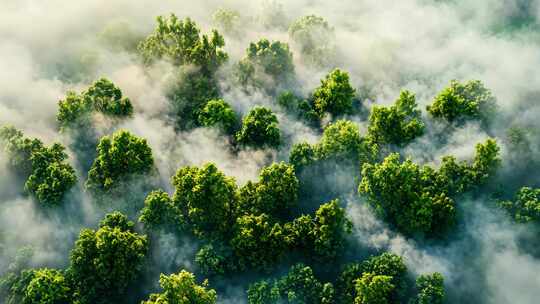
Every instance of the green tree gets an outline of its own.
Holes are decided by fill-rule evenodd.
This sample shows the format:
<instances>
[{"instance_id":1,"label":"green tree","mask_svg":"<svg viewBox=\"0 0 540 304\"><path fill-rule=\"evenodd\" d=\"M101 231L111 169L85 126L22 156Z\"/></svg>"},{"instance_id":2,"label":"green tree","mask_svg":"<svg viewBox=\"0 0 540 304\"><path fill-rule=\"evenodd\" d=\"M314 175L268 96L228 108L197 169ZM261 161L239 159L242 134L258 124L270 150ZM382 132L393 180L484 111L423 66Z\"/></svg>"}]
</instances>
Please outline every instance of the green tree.
<instances>
[{"instance_id":1,"label":"green tree","mask_svg":"<svg viewBox=\"0 0 540 304\"><path fill-rule=\"evenodd\" d=\"M322 137L319 142L314 148L317 158L322 160L329 159L334 159L340 161L348 160L352 161L356 164L365 162L371 160L374 156L376 149L376 147L367 143L365 139L360 136L360 132L358 127L354 122L346 120L339 120L325 127Z\"/></svg>"},{"instance_id":2,"label":"green tree","mask_svg":"<svg viewBox=\"0 0 540 304\"><path fill-rule=\"evenodd\" d=\"M276 115L269 109L264 107L255 107L243 118L241 130L236 133L236 138L239 143L243 145L255 147L276 147L280 145L281 141L281 136Z\"/></svg>"},{"instance_id":3,"label":"green tree","mask_svg":"<svg viewBox=\"0 0 540 304\"><path fill-rule=\"evenodd\" d=\"M477 80L473 80L463 83L456 80L452 80L449 86L443 90L436 96L431 105L427 106L427 110L433 117L443 119L449 122L454 122L461 123L467 120L474 119L479 119L485 123L489 123L495 113L496 107L496 100L490 91L485 87L481 81Z\"/></svg>"},{"instance_id":4,"label":"green tree","mask_svg":"<svg viewBox=\"0 0 540 304\"><path fill-rule=\"evenodd\" d=\"M160 277L160 285L164 292L157 294L151 294L148 300L142 302L142 304L212 304L216 303L217 297L216 291L208 288L208 281L206 280L200 285L196 283L195 276L191 273L184 270L177 274L172 274L168 276L161 274Z\"/></svg>"},{"instance_id":5,"label":"green tree","mask_svg":"<svg viewBox=\"0 0 540 304\"><path fill-rule=\"evenodd\" d=\"M444 285L444 280L443 276L439 273L434 273L430 275L422 275L417 278L416 283L416 287L418 291L417 300L413 303L420 304L440 304L444 303L445 294Z\"/></svg>"},{"instance_id":6,"label":"green tree","mask_svg":"<svg viewBox=\"0 0 540 304\"><path fill-rule=\"evenodd\" d=\"M143 41L139 45L139 50L143 58L146 63L151 63L155 60L162 59L170 60L174 64L179 66L190 65L195 65L201 69L203 75L210 76L226 61L228 57L223 48L225 44L223 37L214 29L210 36L201 34L197 24L189 18L182 20L178 19L173 13L168 18L161 16L157 17L157 26L153 32Z\"/></svg>"},{"instance_id":7,"label":"green tree","mask_svg":"<svg viewBox=\"0 0 540 304\"><path fill-rule=\"evenodd\" d=\"M334 53L334 48L333 44L334 36L334 31L325 19L319 16L313 15L308 15L300 18L291 24L288 30L290 39L299 47L305 62L311 65L318 66L324 66L331 60Z\"/></svg>"},{"instance_id":8,"label":"green tree","mask_svg":"<svg viewBox=\"0 0 540 304\"><path fill-rule=\"evenodd\" d=\"M422 135L424 131L424 124L421 120L420 115L420 111L416 109L417 105L415 95L409 91L403 90L394 105L389 107L385 107L375 106L371 109L371 113L369 118L368 137L374 142L381 144L395 144L401 146L408 143L417 137Z\"/></svg>"},{"instance_id":9,"label":"green tree","mask_svg":"<svg viewBox=\"0 0 540 304\"><path fill-rule=\"evenodd\" d=\"M430 167L426 166L422 167L414 163L409 159L401 163L399 154L393 153L384 159L383 163L375 164L363 164L362 177L358 192L367 196L367 200L377 214L399 230L406 234L422 233L428 235L432 235L446 230L455 223L455 209L454 202L448 195L446 187L446 180Z\"/></svg>"},{"instance_id":10,"label":"green tree","mask_svg":"<svg viewBox=\"0 0 540 304\"><path fill-rule=\"evenodd\" d=\"M305 142L304 142L293 145L289 155L289 162L293 165L296 170L298 170L313 163L316 159L316 155L313 146Z\"/></svg>"},{"instance_id":11,"label":"green tree","mask_svg":"<svg viewBox=\"0 0 540 304\"><path fill-rule=\"evenodd\" d=\"M57 270L44 268L44 269L33 270L32 278L26 287L24 293L23 304L66 304L71 303L71 291L68 283L62 272Z\"/></svg>"},{"instance_id":12,"label":"green tree","mask_svg":"<svg viewBox=\"0 0 540 304\"><path fill-rule=\"evenodd\" d=\"M172 179L172 183L176 189L172 199L174 204L182 213L183 218L192 230L194 234L200 237L220 239L226 237L231 228L234 223L236 206L236 195L237 187L234 179L226 176L221 172L217 168L213 163L204 164L201 168L195 167L186 167L180 168Z\"/></svg>"},{"instance_id":13,"label":"green tree","mask_svg":"<svg viewBox=\"0 0 540 304\"><path fill-rule=\"evenodd\" d=\"M262 169L259 176L259 181L255 183L250 181L239 190L239 213L253 214L257 215L263 213L282 219L289 215L292 208L296 207L298 198L298 194L299 182L295 174L294 168L290 165L282 163L275 163Z\"/></svg>"},{"instance_id":14,"label":"green tree","mask_svg":"<svg viewBox=\"0 0 540 304\"><path fill-rule=\"evenodd\" d=\"M167 227L176 228L184 225L181 211L174 204L168 193L161 190L156 190L149 193L145 200L143 209L141 210L141 214L138 220L144 224L146 229L155 229L161 227Z\"/></svg>"},{"instance_id":15,"label":"green tree","mask_svg":"<svg viewBox=\"0 0 540 304\"><path fill-rule=\"evenodd\" d=\"M280 298L280 294L279 287L275 283L264 280L251 284L250 284L247 292L248 296L248 304L270 304L279 303Z\"/></svg>"},{"instance_id":16,"label":"green tree","mask_svg":"<svg viewBox=\"0 0 540 304\"><path fill-rule=\"evenodd\" d=\"M382 275L377 275L372 273L366 272L368 273L363 273L361 278L356 281L356 287L357 295L354 302L356 304L388 304L392 303L389 298L391 293L395 287L391 282L393 277Z\"/></svg>"},{"instance_id":17,"label":"green tree","mask_svg":"<svg viewBox=\"0 0 540 304\"><path fill-rule=\"evenodd\" d=\"M97 148L97 156L88 174L88 178L85 185L88 190L97 193L102 192L106 193L111 191L116 186L121 183L123 178L130 177L136 174L145 174L150 172L154 167L154 162L151 149L148 145L146 140L138 137L125 130L116 131L112 136L106 136L102 137Z\"/></svg>"},{"instance_id":18,"label":"green tree","mask_svg":"<svg viewBox=\"0 0 540 304\"><path fill-rule=\"evenodd\" d=\"M212 18L213 23L217 26L226 34L235 36L239 35L240 30L239 27L239 23L241 18L239 12L231 10L220 8L213 13Z\"/></svg>"},{"instance_id":19,"label":"green tree","mask_svg":"<svg viewBox=\"0 0 540 304\"><path fill-rule=\"evenodd\" d=\"M498 201L499 206L507 211L518 222L524 223L534 221L540 221L540 188L522 187L517 193L515 199L512 201Z\"/></svg>"},{"instance_id":20,"label":"green tree","mask_svg":"<svg viewBox=\"0 0 540 304\"><path fill-rule=\"evenodd\" d=\"M240 270L254 269L267 270L276 264L283 256L287 247L285 239L284 231L279 223L273 223L265 213L260 215L245 215L237 218L234 230L233 237L230 242L235 254L236 263Z\"/></svg>"},{"instance_id":21,"label":"green tree","mask_svg":"<svg viewBox=\"0 0 540 304\"><path fill-rule=\"evenodd\" d=\"M127 286L135 280L140 273L146 255L148 251L148 243L147 238L136 233L133 229L134 224L121 214L117 212L105 216L98 230L83 229L70 254L70 265L68 273L73 283L74 294L80 304L90 303L95 304L117 302L124 296Z\"/></svg>"},{"instance_id":22,"label":"green tree","mask_svg":"<svg viewBox=\"0 0 540 304\"><path fill-rule=\"evenodd\" d=\"M313 103L314 109L321 118L325 113L329 113L334 116L338 116L352 112L353 99L355 95L355 89L350 85L348 73L340 70L341 69L335 69L325 77L325 79L321 80L321 85L313 92Z\"/></svg>"},{"instance_id":23,"label":"green tree","mask_svg":"<svg viewBox=\"0 0 540 304\"><path fill-rule=\"evenodd\" d=\"M49 147L44 146L42 142L38 139L25 138L21 131L11 126L0 128L0 138L5 142L5 150L8 155L11 167L21 176L26 179L25 186L25 190L34 196L38 201L44 205L57 205L62 201L66 193L73 187L77 180L74 169L66 161L68 156L64 151L64 147L58 143L55 143Z\"/></svg>"},{"instance_id":24,"label":"green tree","mask_svg":"<svg viewBox=\"0 0 540 304\"><path fill-rule=\"evenodd\" d=\"M294 71L293 56L287 44L277 41L270 42L268 39L262 39L256 43L250 43L246 57L239 62L238 77L241 84L246 85L250 84L256 87L262 86L265 87L271 86L272 87L292 80L294 76ZM264 79L257 75L260 72L270 76L274 83L265 84Z\"/></svg>"},{"instance_id":25,"label":"green tree","mask_svg":"<svg viewBox=\"0 0 540 304\"><path fill-rule=\"evenodd\" d=\"M200 112L198 117L198 121L200 125L209 127L216 126L227 133L232 134L236 128L238 124L238 120L236 114L229 104L222 99L215 99L207 102Z\"/></svg>"}]
</instances>

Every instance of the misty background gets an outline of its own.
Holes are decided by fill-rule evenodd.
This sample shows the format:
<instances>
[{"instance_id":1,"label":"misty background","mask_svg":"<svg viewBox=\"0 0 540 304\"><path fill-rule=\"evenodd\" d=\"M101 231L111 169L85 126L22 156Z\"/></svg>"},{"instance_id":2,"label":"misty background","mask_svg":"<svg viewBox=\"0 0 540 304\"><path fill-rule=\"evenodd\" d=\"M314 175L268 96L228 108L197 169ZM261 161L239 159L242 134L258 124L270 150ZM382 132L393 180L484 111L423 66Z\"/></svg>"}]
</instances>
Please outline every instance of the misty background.
<instances>
[{"instance_id":1,"label":"misty background","mask_svg":"<svg viewBox=\"0 0 540 304\"><path fill-rule=\"evenodd\" d=\"M423 112L434 96L452 80L480 79L493 93L499 106L499 115L493 128L486 130L476 123L469 123L448 134L445 141L438 140L443 127L426 119L426 132L400 152L419 163L438 165L443 155L454 155L459 159L471 159L475 144L493 135L501 146L503 162L496 182L512 193L522 186L540 187L539 167L514 152L507 144L507 129L513 126L527 129L531 159L540 159L540 72L540 1L515 0L451 1L422 0L336 1L220 1L124 0L62 1L0 0L0 125L11 124L48 144L57 141L69 146L70 138L59 133L56 119L57 103L69 90L82 91L101 76L111 79L134 104L134 117L103 130L103 136L120 127L147 139L153 151L161 186L171 193L169 179L179 167L214 162L227 175L234 176L239 185L257 178L260 169L273 161L287 160L290 146L300 141L317 142L319 135L302 122L285 115L270 96L260 91L246 93L227 79L234 64L244 57L249 43L264 38L290 43L298 81L294 90L306 95L319 85L320 79L336 66L349 72L351 81L365 106L393 103L402 88L413 91ZM415 242L393 232L374 216L354 191L339 194L355 227L350 241L370 250L388 250L403 256L412 273L440 272L444 275L449 303L535 303L540 297L540 253L537 229L530 224L514 224L509 216L494 208L489 193L477 193L457 198L461 219L455 232L444 243ZM168 106L166 90L175 79L173 67L163 62L148 69L143 67L132 47L153 30L156 16L174 13L180 18L191 17L205 33L216 27L224 34L229 60L219 73L223 99L242 115L255 105L267 105L277 112L281 130L290 145L280 151L248 150L235 154L229 150L227 139L215 130L203 128L178 132L164 116ZM82 227L94 227L104 214L81 190L86 172L78 171L80 186L71 192L60 212L41 212L31 200L20 195L3 150L0 154L0 269L6 267L17 249L30 245L34 248L33 266L64 267L68 262L68 254ZM288 37L288 24L310 13L324 17L333 28L336 56L327 68L305 65L298 48ZM195 269L193 258L198 245L163 234L157 240L152 256L164 271L177 271L179 266ZM212 14L220 8L237 11L241 14L234 32L223 31L212 19ZM245 303L244 290L232 281L218 297L220 303ZM367 130L367 120L353 117L363 131ZM364 258L368 253L351 250L348 255ZM80 169L75 155L68 150L71 164ZM148 290L155 290L157 275L149 280ZM337 188L345 177L335 180L324 180Z\"/></svg>"}]
</instances>

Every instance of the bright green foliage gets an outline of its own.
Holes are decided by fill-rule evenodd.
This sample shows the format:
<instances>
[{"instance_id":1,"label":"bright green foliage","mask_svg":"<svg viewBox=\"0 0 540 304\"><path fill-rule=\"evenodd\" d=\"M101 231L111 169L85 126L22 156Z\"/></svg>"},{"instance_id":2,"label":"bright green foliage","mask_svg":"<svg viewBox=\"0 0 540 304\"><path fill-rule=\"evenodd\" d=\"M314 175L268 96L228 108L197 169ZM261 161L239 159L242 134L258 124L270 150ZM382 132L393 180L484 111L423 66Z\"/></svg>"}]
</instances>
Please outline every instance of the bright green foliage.
<instances>
[{"instance_id":1,"label":"bright green foliage","mask_svg":"<svg viewBox=\"0 0 540 304\"><path fill-rule=\"evenodd\" d=\"M434 273L430 275L422 275L417 278L416 283L416 287L418 291L417 298L415 304L443 304L445 296L444 284L444 280L443 276L439 273Z\"/></svg>"},{"instance_id":2,"label":"bright green foliage","mask_svg":"<svg viewBox=\"0 0 540 304\"><path fill-rule=\"evenodd\" d=\"M239 30L240 14L236 11L224 9L218 9L212 16L213 23L222 29L225 34L237 35Z\"/></svg>"},{"instance_id":3,"label":"bright green foliage","mask_svg":"<svg viewBox=\"0 0 540 304\"><path fill-rule=\"evenodd\" d=\"M333 41L333 30L321 16L309 15L300 18L290 25L288 32L289 32L289 36L300 48L304 60L309 64L317 66L321 66L328 62L333 52L333 47L331 42Z\"/></svg>"},{"instance_id":4,"label":"bright green foliage","mask_svg":"<svg viewBox=\"0 0 540 304\"><path fill-rule=\"evenodd\" d=\"M180 210L173 203L168 193L161 190L157 190L149 193L145 200L143 209L141 211L141 215L138 220L143 223L147 229L155 229L159 227L170 226L183 226L183 221Z\"/></svg>"},{"instance_id":5,"label":"bright green foliage","mask_svg":"<svg viewBox=\"0 0 540 304\"><path fill-rule=\"evenodd\" d=\"M334 259L340 254L345 244L345 237L351 232L352 224L345 216L345 210L339 206L338 200L333 200L320 206L314 217L307 215L302 216L289 223L284 224L284 229L287 236L288 242L307 252L315 258L324 261Z\"/></svg>"},{"instance_id":6,"label":"bright green foliage","mask_svg":"<svg viewBox=\"0 0 540 304\"><path fill-rule=\"evenodd\" d=\"M430 167L426 166L419 166L408 159L401 163L399 154L395 153L385 158L381 164L363 164L362 179L359 188L359 192L366 195L368 203L373 207L378 215L405 234L424 233L429 235L443 231L453 225L455 221L455 209L453 200L449 198L445 186L445 180Z\"/></svg>"},{"instance_id":7,"label":"bright green foliage","mask_svg":"<svg viewBox=\"0 0 540 304\"><path fill-rule=\"evenodd\" d=\"M277 262L281 259L287 247L283 230L280 224L272 222L267 214L256 215L245 215L237 218L234 230L234 235L231 241L231 245L235 253L236 259L236 263L241 270L254 269L268 270Z\"/></svg>"},{"instance_id":8,"label":"bright green foliage","mask_svg":"<svg viewBox=\"0 0 540 304\"><path fill-rule=\"evenodd\" d=\"M369 161L374 155L377 147L370 145L360 136L360 132L357 125L354 122L346 120L339 120L327 126L324 130L322 138L314 148L317 158L323 160L327 159L346 160L351 160L356 163Z\"/></svg>"},{"instance_id":9,"label":"bright green foliage","mask_svg":"<svg viewBox=\"0 0 540 304\"><path fill-rule=\"evenodd\" d=\"M146 236L138 235L133 229L133 223L128 221L126 217L118 213L114 213L107 216L102 222L98 230L83 229L80 234L70 255L71 264L68 271L74 285L75 296L81 304L90 304L109 303L119 301L124 294L128 285L136 279L139 274L148 250L148 242Z\"/></svg>"},{"instance_id":10,"label":"bright green foliage","mask_svg":"<svg viewBox=\"0 0 540 304\"><path fill-rule=\"evenodd\" d=\"M90 123L90 114L94 111L113 117L130 117L133 113L133 107L129 98L123 97L121 90L109 80L105 78L101 78L93 83L88 89L79 95L72 91L68 92L65 99L58 102L59 110L58 109L57 119L62 129L70 127L73 128L88 128Z\"/></svg>"},{"instance_id":11,"label":"bright green foliage","mask_svg":"<svg viewBox=\"0 0 540 304\"><path fill-rule=\"evenodd\" d=\"M500 206L513 216L516 221L524 223L534 221L540 221L540 188L535 189L528 187L522 187L518 192L514 201L502 201L498 202L499 206Z\"/></svg>"},{"instance_id":12,"label":"bright green foliage","mask_svg":"<svg viewBox=\"0 0 540 304\"><path fill-rule=\"evenodd\" d=\"M208 289L208 282L205 280L200 286L195 280L195 276L191 273L184 270L177 274L172 274L168 276L161 274L160 279L160 285L164 292L157 294L151 294L148 300L141 303L143 304L212 304L216 303L217 297L216 291L212 289Z\"/></svg>"},{"instance_id":13,"label":"bright green foliage","mask_svg":"<svg viewBox=\"0 0 540 304\"><path fill-rule=\"evenodd\" d=\"M33 195L41 203L47 205L55 205L60 203L67 192L75 184L77 180L74 169L66 162L68 156L64 151L64 147L58 143L55 143L49 147L44 146L40 140L36 139L25 138L22 132L11 126L7 126L0 129L0 137L5 143L5 149L8 154L10 161L10 165L22 176L27 177L25 185L25 190Z\"/></svg>"},{"instance_id":14,"label":"bright green foliage","mask_svg":"<svg viewBox=\"0 0 540 304\"><path fill-rule=\"evenodd\" d=\"M484 87L481 81L477 80L473 80L462 83L452 79L449 86L437 95L431 105L427 107L427 111L434 117L444 119L449 122L463 122L472 119L479 119L485 122L489 122L495 112L496 104L496 99L488 89Z\"/></svg>"},{"instance_id":15,"label":"bright green foliage","mask_svg":"<svg viewBox=\"0 0 540 304\"><path fill-rule=\"evenodd\" d=\"M289 46L285 43L277 41L271 42L266 39L262 39L256 43L251 43L247 51L247 56L239 63L238 78L243 85L251 84L255 86L262 85L263 80L259 79L257 72L261 71L273 79L274 85L288 81L294 76L293 54L289 51Z\"/></svg>"},{"instance_id":16,"label":"bright green foliage","mask_svg":"<svg viewBox=\"0 0 540 304\"><path fill-rule=\"evenodd\" d=\"M484 143L478 143L476 146L476 151L474 160L472 166L473 175L473 180L478 184L484 183L490 177L494 175L497 169L500 165L501 161L499 154L500 149L494 139L489 139Z\"/></svg>"},{"instance_id":17,"label":"bright green foliage","mask_svg":"<svg viewBox=\"0 0 540 304\"><path fill-rule=\"evenodd\" d=\"M200 125L209 127L212 126L216 126L218 127L227 133L232 134L237 125L237 115L228 103L221 99L215 99L207 102L198 115L198 121Z\"/></svg>"},{"instance_id":18,"label":"bright green foliage","mask_svg":"<svg viewBox=\"0 0 540 304\"><path fill-rule=\"evenodd\" d=\"M314 109L321 118L325 113L329 113L334 116L338 116L352 112L352 104L355 93L355 89L350 85L348 73L335 68L331 73L327 75L325 79L321 80L321 85L314 91L313 95L314 101L313 100Z\"/></svg>"},{"instance_id":19,"label":"bright green foliage","mask_svg":"<svg viewBox=\"0 0 540 304\"><path fill-rule=\"evenodd\" d=\"M154 166L152 152L145 139L140 138L124 130L116 131L112 136L103 136L97 148L97 156L88 174L88 178L85 185L88 190L94 192L110 192L113 188L121 183L123 178L129 177L135 174L145 174L150 172Z\"/></svg>"},{"instance_id":20,"label":"bright green foliage","mask_svg":"<svg viewBox=\"0 0 540 304\"><path fill-rule=\"evenodd\" d=\"M358 263L350 263L345 266L336 281L336 302L343 304L349 303L353 303L356 296L356 280L361 277L362 273L362 265Z\"/></svg>"},{"instance_id":21,"label":"bright green foliage","mask_svg":"<svg viewBox=\"0 0 540 304\"><path fill-rule=\"evenodd\" d=\"M294 168L290 165L282 163L275 163L262 169L259 176L259 181L255 183L249 181L245 186L240 189L239 196L239 213L254 214L258 214L265 213L271 216L282 218L289 214L291 209L297 205L299 182L295 174Z\"/></svg>"},{"instance_id":22,"label":"bright green foliage","mask_svg":"<svg viewBox=\"0 0 540 304\"><path fill-rule=\"evenodd\" d=\"M191 228L194 234L200 237L213 238L222 238L226 236L234 222L235 216L236 191L237 187L234 179L226 176L216 168L215 164L209 163L200 168L196 167L186 167L180 168L172 179L172 183L175 187L175 192L173 198L173 203L182 213L183 218Z\"/></svg>"},{"instance_id":23,"label":"bright green foliage","mask_svg":"<svg viewBox=\"0 0 540 304\"><path fill-rule=\"evenodd\" d=\"M32 171L25 184L25 189L36 197L39 202L47 204L57 204L61 202L66 192L76 183L77 179L75 171L66 161L68 155L64 152L65 148L61 145L56 143L50 147L41 149L33 152L30 158L32 165Z\"/></svg>"},{"instance_id":24,"label":"bright green foliage","mask_svg":"<svg viewBox=\"0 0 540 304\"><path fill-rule=\"evenodd\" d=\"M169 60L176 65L188 65L192 64L200 68L204 75L209 76L214 72L227 60L228 56L223 50L225 43L223 37L215 30L213 30L211 36L200 34L200 30L195 22L188 18L180 20L172 13L168 19L161 16L157 17L158 24L153 33L140 43L139 50L144 60L147 64L151 63L155 60L164 59Z\"/></svg>"},{"instance_id":25,"label":"bright green foliage","mask_svg":"<svg viewBox=\"0 0 540 304\"><path fill-rule=\"evenodd\" d=\"M67 304L72 303L70 299L71 295L70 289L67 281L61 271L53 269L47 269L45 268L33 271L32 277L25 289L22 304Z\"/></svg>"},{"instance_id":26,"label":"bright green foliage","mask_svg":"<svg viewBox=\"0 0 540 304\"><path fill-rule=\"evenodd\" d=\"M315 152L313 148L310 144L304 142L302 143L294 144L290 152L289 161L294 167L298 169L309 165L314 162L316 157Z\"/></svg>"},{"instance_id":27,"label":"bright green foliage","mask_svg":"<svg viewBox=\"0 0 540 304\"><path fill-rule=\"evenodd\" d=\"M371 257L362 263L361 267L363 273L372 273L376 275L381 275L388 276L392 278L392 283L396 288L396 293L402 293L406 288L406 275L407 269L405 265L402 257L396 255L391 253L386 252L380 255Z\"/></svg>"},{"instance_id":28,"label":"bright green foliage","mask_svg":"<svg viewBox=\"0 0 540 304\"><path fill-rule=\"evenodd\" d=\"M411 141L417 137L422 135L424 131L424 124L420 118L420 111L416 109L417 105L415 95L409 91L403 90L394 105L389 107L383 107L375 106L371 109L371 113L369 119L370 124L368 130L368 135L371 141L382 144L389 144L404 145Z\"/></svg>"},{"instance_id":29,"label":"bright green foliage","mask_svg":"<svg viewBox=\"0 0 540 304\"><path fill-rule=\"evenodd\" d=\"M250 285L248 291L248 304L255 304L293 303L301 304L326 304L335 303L334 298L334 290L332 284L328 283L324 284L316 278L311 267L301 264L297 264L292 267L287 275L273 282L261 281Z\"/></svg>"},{"instance_id":30,"label":"bright green foliage","mask_svg":"<svg viewBox=\"0 0 540 304\"><path fill-rule=\"evenodd\" d=\"M314 126L318 126L320 122L320 118L318 114L314 108L311 99L304 99L290 91L284 91L278 95L277 99L277 103L282 107L287 110L288 114L293 114L297 117L303 120L309 124Z\"/></svg>"},{"instance_id":31,"label":"bright green foliage","mask_svg":"<svg viewBox=\"0 0 540 304\"><path fill-rule=\"evenodd\" d=\"M395 287L391 282L393 277L382 275L377 275L372 273L366 272L368 273L363 273L361 278L356 281L356 288L357 296L354 302L356 304L388 304L392 303L389 298L391 293Z\"/></svg>"},{"instance_id":32,"label":"bright green foliage","mask_svg":"<svg viewBox=\"0 0 540 304\"><path fill-rule=\"evenodd\" d=\"M281 136L276 115L269 109L264 107L255 107L243 118L241 130L236 135L236 139L240 144L253 147L276 147L280 145L281 141Z\"/></svg>"}]
</instances>

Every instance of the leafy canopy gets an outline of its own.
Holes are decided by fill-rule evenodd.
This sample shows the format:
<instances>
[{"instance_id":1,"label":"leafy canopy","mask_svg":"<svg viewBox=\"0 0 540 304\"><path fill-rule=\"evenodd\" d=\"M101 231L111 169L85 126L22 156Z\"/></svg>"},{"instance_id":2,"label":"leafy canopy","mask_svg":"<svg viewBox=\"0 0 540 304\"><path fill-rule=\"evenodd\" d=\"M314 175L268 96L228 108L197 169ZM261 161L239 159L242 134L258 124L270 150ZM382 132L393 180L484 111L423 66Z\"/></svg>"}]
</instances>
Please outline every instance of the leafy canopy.
<instances>
[{"instance_id":1,"label":"leafy canopy","mask_svg":"<svg viewBox=\"0 0 540 304\"><path fill-rule=\"evenodd\" d=\"M210 127L215 126L219 128L225 132L229 134L233 133L238 123L236 114L229 104L222 99L214 99L207 102L198 115L198 120L200 125Z\"/></svg>"},{"instance_id":2,"label":"leafy canopy","mask_svg":"<svg viewBox=\"0 0 540 304\"><path fill-rule=\"evenodd\" d=\"M512 215L515 221L525 223L525 222L540 221L540 188L522 187L517 193L515 199L512 201L499 201L498 203L501 208L505 209L508 213Z\"/></svg>"},{"instance_id":3,"label":"leafy canopy","mask_svg":"<svg viewBox=\"0 0 540 304\"><path fill-rule=\"evenodd\" d=\"M337 116L350 113L352 111L353 99L355 95L355 89L350 85L348 73L335 68L330 74L326 75L325 79L321 80L321 85L313 92L313 101L314 109L321 118L325 113L329 113L334 116Z\"/></svg>"},{"instance_id":4,"label":"leafy canopy","mask_svg":"<svg viewBox=\"0 0 540 304\"><path fill-rule=\"evenodd\" d=\"M281 141L281 136L276 115L269 109L264 107L259 106L252 109L243 119L241 129L237 132L236 137L237 140L240 144L257 148L258 147L276 147L280 145Z\"/></svg>"},{"instance_id":5,"label":"leafy canopy","mask_svg":"<svg viewBox=\"0 0 540 304\"><path fill-rule=\"evenodd\" d=\"M195 280L195 276L191 273L183 270L176 274L172 274L168 276L161 274L160 277L160 285L163 290L162 293L151 294L148 300L142 302L142 304L212 304L216 303L217 297L216 291L208 288L208 282L205 280L200 286Z\"/></svg>"}]
</instances>

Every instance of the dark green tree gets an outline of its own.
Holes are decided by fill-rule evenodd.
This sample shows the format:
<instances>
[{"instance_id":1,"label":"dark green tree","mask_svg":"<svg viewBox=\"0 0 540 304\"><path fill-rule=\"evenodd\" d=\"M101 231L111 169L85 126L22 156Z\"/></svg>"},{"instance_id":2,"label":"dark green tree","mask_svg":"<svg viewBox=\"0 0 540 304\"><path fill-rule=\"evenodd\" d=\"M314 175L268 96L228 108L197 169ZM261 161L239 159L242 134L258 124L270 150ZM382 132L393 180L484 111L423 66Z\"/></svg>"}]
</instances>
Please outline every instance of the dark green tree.
<instances>
[{"instance_id":1,"label":"dark green tree","mask_svg":"<svg viewBox=\"0 0 540 304\"><path fill-rule=\"evenodd\" d=\"M415 304L443 304L445 299L444 280L443 276L439 273L434 273L430 275L422 275L417 278L416 283L416 289L418 290L418 294L416 299Z\"/></svg>"},{"instance_id":2,"label":"dark green tree","mask_svg":"<svg viewBox=\"0 0 540 304\"><path fill-rule=\"evenodd\" d=\"M200 237L215 239L219 239L226 238L235 220L236 202L236 195L237 187L234 179L226 176L216 168L215 164L209 163L199 167L184 167L179 169L171 181L176 190L172 199L174 205L180 210L185 221L192 230L194 234Z\"/></svg>"},{"instance_id":3,"label":"dark green tree","mask_svg":"<svg viewBox=\"0 0 540 304\"><path fill-rule=\"evenodd\" d=\"M148 243L147 238L136 233L133 229L134 224L121 214L116 212L106 216L98 230L83 229L80 234L70 255L70 266L68 270L68 274L73 283L74 294L77 302L82 304L89 303L95 304L117 302L124 296L127 288L139 275L146 255L148 251Z\"/></svg>"},{"instance_id":4,"label":"dark green tree","mask_svg":"<svg viewBox=\"0 0 540 304\"><path fill-rule=\"evenodd\" d=\"M427 110L433 117L443 119L449 122L453 122L462 123L467 120L474 119L478 119L485 123L489 123L493 117L496 110L496 100L490 91L485 87L481 81L477 80L473 80L463 83L456 80L452 80L449 86L440 92L435 98L431 105L427 106Z\"/></svg>"},{"instance_id":5,"label":"dark green tree","mask_svg":"<svg viewBox=\"0 0 540 304\"><path fill-rule=\"evenodd\" d=\"M353 99L355 95L355 89L350 85L348 73L340 70L341 69L335 69L325 77L325 79L321 80L321 84L313 93L313 103L314 109L321 118L325 113L329 113L334 116L337 116L350 113L353 108Z\"/></svg>"},{"instance_id":6,"label":"dark green tree","mask_svg":"<svg viewBox=\"0 0 540 304\"><path fill-rule=\"evenodd\" d=\"M313 163L316 159L316 154L313 146L305 142L304 142L293 145L289 155L289 162L293 165L296 170L298 170Z\"/></svg>"},{"instance_id":7,"label":"dark green tree","mask_svg":"<svg viewBox=\"0 0 540 304\"><path fill-rule=\"evenodd\" d=\"M500 207L504 209L518 222L524 223L534 221L540 221L540 189L537 189L529 187L522 187L517 193L515 199L512 201L509 200L505 201L499 201L498 203Z\"/></svg>"},{"instance_id":8,"label":"dark green tree","mask_svg":"<svg viewBox=\"0 0 540 304\"><path fill-rule=\"evenodd\" d=\"M200 125L209 127L214 126L219 128L228 134L232 134L236 128L238 124L238 119L236 114L229 104L222 99L215 99L207 102L200 112L198 117L198 121Z\"/></svg>"},{"instance_id":9,"label":"dark green tree","mask_svg":"<svg viewBox=\"0 0 540 304\"><path fill-rule=\"evenodd\" d=\"M255 107L243 118L241 130L236 135L236 139L240 144L253 147L276 147L280 145L281 141L281 136L276 115L269 109L264 107Z\"/></svg>"},{"instance_id":10,"label":"dark green tree","mask_svg":"<svg viewBox=\"0 0 540 304\"><path fill-rule=\"evenodd\" d=\"M109 136L102 137L97 148L97 156L88 174L88 178L85 185L88 190L95 193L105 193L110 192L126 178L134 176L136 174L148 174L154 167L154 163L151 149L148 145L146 140L138 137L125 130L120 130Z\"/></svg>"},{"instance_id":11,"label":"dark green tree","mask_svg":"<svg viewBox=\"0 0 540 304\"><path fill-rule=\"evenodd\" d=\"M178 228L183 226L184 224L181 211L174 204L168 193L161 190L156 190L149 193L145 200L143 209L141 210L141 214L138 221L144 223L146 229L156 229L162 227Z\"/></svg>"},{"instance_id":12,"label":"dark green tree","mask_svg":"<svg viewBox=\"0 0 540 304\"><path fill-rule=\"evenodd\" d=\"M161 274L160 279L160 285L164 292L157 294L151 294L148 300L142 302L142 304L212 304L216 303L217 297L216 290L208 288L208 281L206 280L200 285L196 283L195 276L191 273L183 270L176 274L172 274L168 276Z\"/></svg>"},{"instance_id":13,"label":"dark green tree","mask_svg":"<svg viewBox=\"0 0 540 304\"><path fill-rule=\"evenodd\" d=\"M402 146L408 143L417 137L422 135L424 131L424 124L421 120L420 115L420 111L416 109L417 105L415 95L409 91L403 90L394 105L389 107L385 107L375 106L371 109L371 113L369 119L368 136L371 141L381 144L393 144Z\"/></svg>"},{"instance_id":14,"label":"dark green tree","mask_svg":"<svg viewBox=\"0 0 540 304\"><path fill-rule=\"evenodd\" d=\"M259 181L255 183L250 181L240 189L239 196L239 213L253 214L257 214L265 213L271 216L279 218L284 218L290 214L291 209L297 206L299 182L295 174L294 168L290 165L282 163L275 163L262 169L259 176Z\"/></svg>"}]
</instances>

